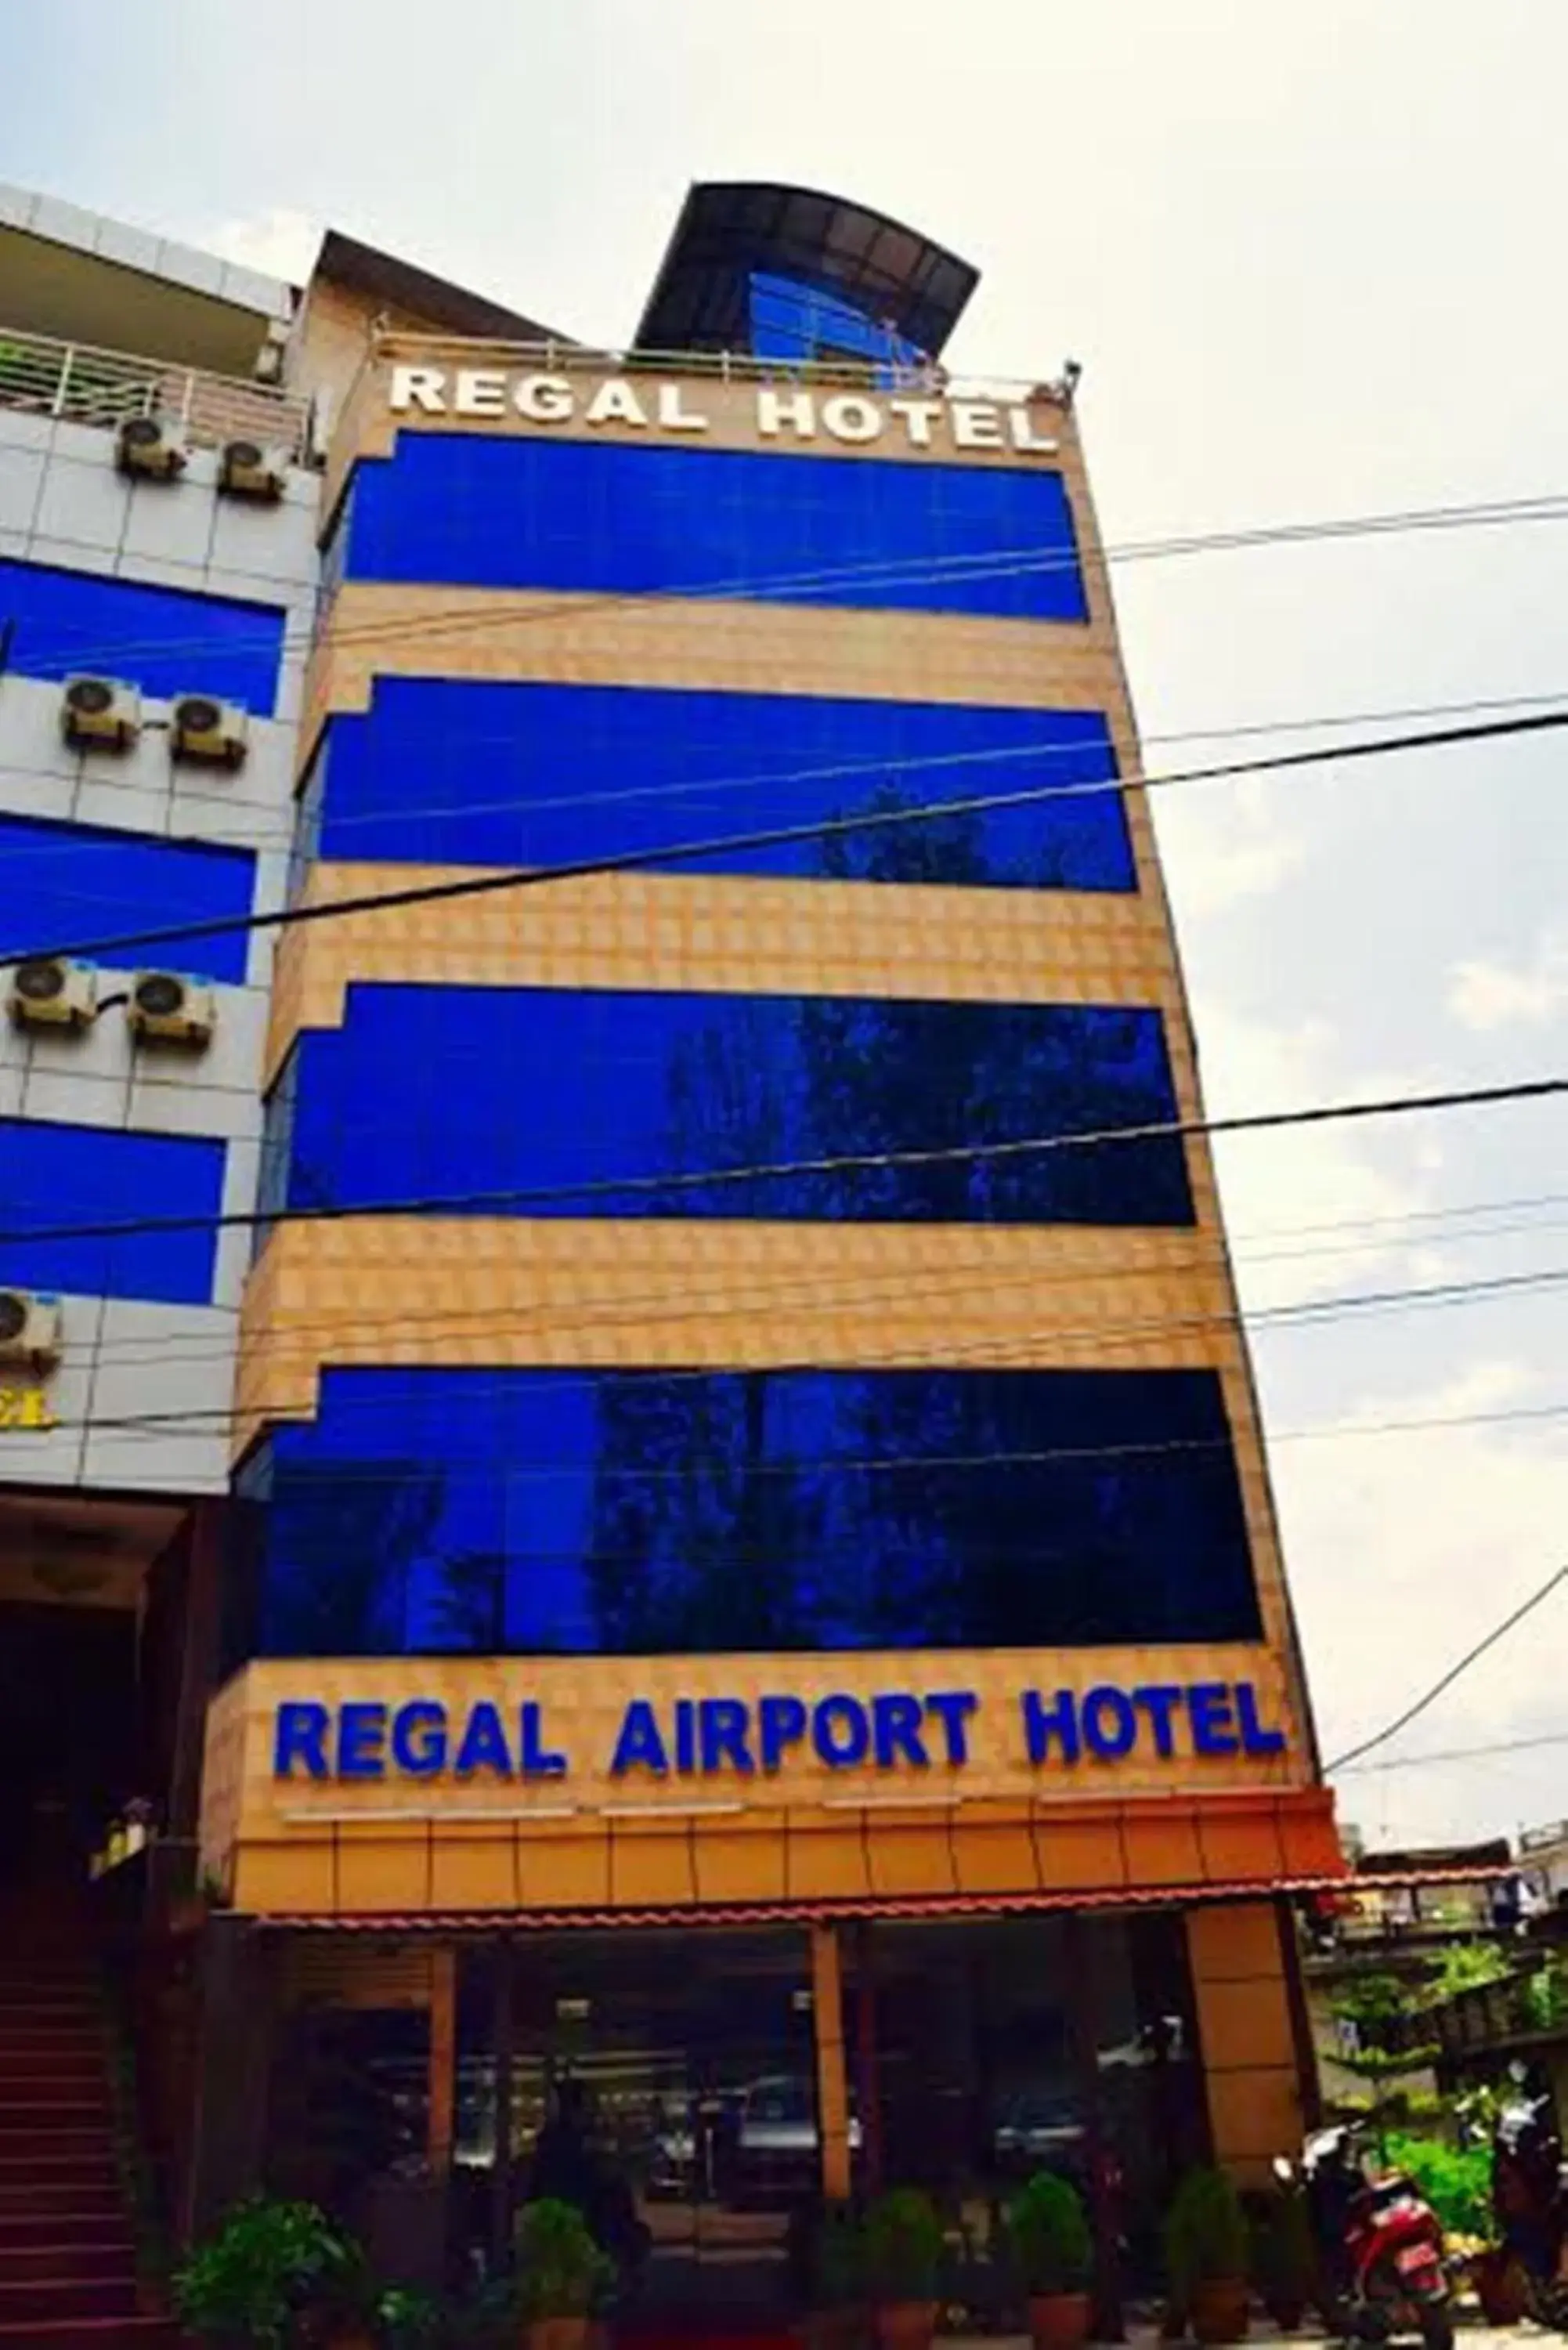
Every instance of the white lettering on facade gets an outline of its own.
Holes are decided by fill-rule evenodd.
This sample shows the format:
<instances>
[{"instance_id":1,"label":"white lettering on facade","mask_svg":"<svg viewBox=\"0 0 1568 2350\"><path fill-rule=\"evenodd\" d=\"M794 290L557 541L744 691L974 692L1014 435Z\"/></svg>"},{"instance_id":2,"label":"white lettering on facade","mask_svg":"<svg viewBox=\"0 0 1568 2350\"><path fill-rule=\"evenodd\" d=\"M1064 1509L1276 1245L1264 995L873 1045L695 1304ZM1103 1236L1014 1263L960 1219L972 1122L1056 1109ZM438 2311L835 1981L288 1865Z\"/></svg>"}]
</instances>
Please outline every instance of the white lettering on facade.
<instances>
[{"instance_id":1,"label":"white lettering on facade","mask_svg":"<svg viewBox=\"0 0 1568 2350\"><path fill-rule=\"evenodd\" d=\"M506 378L503 372L487 370L459 370L452 407L456 414L489 417L503 416L506 413Z\"/></svg>"},{"instance_id":2,"label":"white lettering on facade","mask_svg":"<svg viewBox=\"0 0 1568 2350\"><path fill-rule=\"evenodd\" d=\"M520 414L534 421L549 423L568 420L573 413L574 395L570 383L564 378L546 375L528 375L519 379L514 389L514 404Z\"/></svg>"},{"instance_id":3,"label":"white lettering on facade","mask_svg":"<svg viewBox=\"0 0 1568 2350\"><path fill-rule=\"evenodd\" d=\"M798 438L813 438L815 431L815 407L812 396L805 391L784 395L770 388L759 389L757 399L757 421L760 432L765 437L776 437L787 426Z\"/></svg>"},{"instance_id":4,"label":"white lettering on facade","mask_svg":"<svg viewBox=\"0 0 1568 2350\"><path fill-rule=\"evenodd\" d=\"M682 404L682 387L678 384L670 383L659 386L658 401L659 422L666 429L675 431L707 431L711 421L705 414L685 410Z\"/></svg>"},{"instance_id":5,"label":"white lettering on facade","mask_svg":"<svg viewBox=\"0 0 1568 2350\"><path fill-rule=\"evenodd\" d=\"M1058 454L1060 444L1056 438L1037 433L1028 409L1019 404L1008 410L1012 442L1014 450L1024 453Z\"/></svg>"},{"instance_id":6,"label":"white lettering on facade","mask_svg":"<svg viewBox=\"0 0 1568 2350\"><path fill-rule=\"evenodd\" d=\"M907 437L911 445L925 448L932 446L932 425L945 412L941 400L894 399L888 403L890 411L903 420Z\"/></svg>"},{"instance_id":7,"label":"white lettering on facade","mask_svg":"<svg viewBox=\"0 0 1568 2350\"><path fill-rule=\"evenodd\" d=\"M952 403L950 413L954 445L965 449L995 449L1003 446L1001 421L996 409L992 403L958 400Z\"/></svg>"},{"instance_id":8,"label":"white lettering on facade","mask_svg":"<svg viewBox=\"0 0 1568 2350\"><path fill-rule=\"evenodd\" d=\"M405 412L416 407L428 413L444 413L445 404L443 393L445 376L441 369L410 366L395 366L392 372L389 403L394 412Z\"/></svg>"},{"instance_id":9,"label":"white lettering on facade","mask_svg":"<svg viewBox=\"0 0 1568 2350\"><path fill-rule=\"evenodd\" d=\"M883 429L884 420L880 410L871 400L854 395L838 395L825 400L822 411L822 421L826 430L837 439L850 442L864 442L878 438Z\"/></svg>"},{"instance_id":10,"label":"white lettering on facade","mask_svg":"<svg viewBox=\"0 0 1568 2350\"><path fill-rule=\"evenodd\" d=\"M614 421L646 429L649 421L633 387L623 380L609 378L599 386L585 412L584 421L590 427Z\"/></svg>"},{"instance_id":11,"label":"white lettering on facade","mask_svg":"<svg viewBox=\"0 0 1568 2350\"><path fill-rule=\"evenodd\" d=\"M532 424L552 426L577 421L590 429L615 423L642 432L654 428L668 433L708 433L713 429L713 416L696 405L692 387L671 380L650 385L612 376L576 384L567 375L463 368L451 376L440 368L397 364L391 369L388 402L392 412L504 420L511 410ZM821 431L841 443L867 444L890 435L911 449L1003 452L1054 459L1061 445L1027 403L1007 405L990 400L900 396L881 400L851 392L820 397L811 390L761 385L755 394L755 431L764 440L814 441Z\"/></svg>"}]
</instances>

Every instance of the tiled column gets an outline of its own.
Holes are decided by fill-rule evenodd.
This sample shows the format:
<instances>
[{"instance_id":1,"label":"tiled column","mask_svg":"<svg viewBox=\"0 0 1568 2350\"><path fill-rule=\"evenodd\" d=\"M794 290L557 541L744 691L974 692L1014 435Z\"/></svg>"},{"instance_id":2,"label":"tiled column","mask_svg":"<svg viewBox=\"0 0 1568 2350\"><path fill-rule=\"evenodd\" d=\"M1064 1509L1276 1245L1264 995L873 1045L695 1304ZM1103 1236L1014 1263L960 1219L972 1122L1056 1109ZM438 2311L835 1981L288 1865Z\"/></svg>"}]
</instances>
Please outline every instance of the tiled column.
<instances>
[{"instance_id":1,"label":"tiled column","mask_svg":"<svg viewBox=\"0 0 1568 2350\"><path fill-rule=\"evenodd\" d=\"M841 1954L836 1929L829 1924L815 1924L811 1929L812 1984L817 2075L817 2101L821 2136L822 2189L830 2204L847 2201L850 2191L850 2161L847 2085L844 2039Z\"/></svg>"}]
</instances>

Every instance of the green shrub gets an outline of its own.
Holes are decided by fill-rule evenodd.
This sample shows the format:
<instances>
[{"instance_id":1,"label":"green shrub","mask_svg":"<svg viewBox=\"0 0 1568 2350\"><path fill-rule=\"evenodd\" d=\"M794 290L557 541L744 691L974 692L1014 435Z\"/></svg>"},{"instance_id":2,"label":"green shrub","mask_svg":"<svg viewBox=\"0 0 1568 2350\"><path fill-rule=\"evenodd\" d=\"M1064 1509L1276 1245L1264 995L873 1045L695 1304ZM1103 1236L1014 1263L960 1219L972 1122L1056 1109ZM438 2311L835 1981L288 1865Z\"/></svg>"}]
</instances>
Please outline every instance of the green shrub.
<instances>
[{"instance_id":1,"label":"green shrub","mask_svg":"<svg viewBox=\"0 0 1568 2350\"><path fill-rule=\"evenodd\" d=\"M227 2336L258 2345L258 2350L283 2350L299 2313L340 2293L362 2267L358 2248L335 2230L314 2204L254 2198L231 2209L213 2235L193 2250L174 2275L176 2311L186 2328L199 2334Z\"/></svg>"},{"instance_id":2,"label":"green shrub","mask_svg":"<svg viewBox=\"0 0 1568 2350\"><path fill-rule=\"evenodd\" d=\"M882 2302L928 2302L936 2298L944 2242L941 2227L930 2199L918 2189L904 2189L888 2193L872 2205L864 2225L865 2268L873 2296Z\"/></svg>"},{"instance_id":3,"label":"green shrub","mask_svg":"<svg viewBox=\"0 0 1568 2350\"><path fill-rule=\"evenodd\" d=\"M1093 2239L1081 2199L1071 2183L1046 2170L1033 2174L1011 2203L1006 2213L1006 2231L1023 2286L1028 2294L1043 2296L1075 2293L1086 2288L1093 2268Z\"/></svg>"},{"instance_id":4,"label":"green shrub","mask_svg":"<svg viewBox=\"0 0 1568 2350\"><path fill-rule=\"evenodd\" d=\"M1458 2150L1443 2139L1407 2133L1390 2133L1386 2141L1386 2158L1390 2167L1408 2174L1431 2206L1448 2233L1489 2237L1493 2228L1490 2197L1490 2150L1485 2144Z\"/></svg>"},{"instance_id":5,"label":"green shrub","mask_svg":"<svg viewBox=\"0 0 1568 2350\"><path fill-rule=\"evenodd\" d=\"M516 2214L514 2241L517 2262L515 2298L518 2314L527 2319L588 2314L613 2277L613 2264L603 2255L576 2205L546 2197L524 2205Z\"/></svg>"},{"instance_id":6,"label":"green shrub","mask_svg":"<svg viewBox=\"0 0 1568 2350\"><path fill-rule=\"evenodd\" d=\"M1236 2188L1227 2172L1214 2168L1195 2168L1185 2176L1179 2186L1166 2220L1164 2234L1168 2275L1173 2295L1183 2303L1196 2286L1207 2282L1241 2279L1248 2273L1247 2226Z\"/></svg>"}]
</instances>

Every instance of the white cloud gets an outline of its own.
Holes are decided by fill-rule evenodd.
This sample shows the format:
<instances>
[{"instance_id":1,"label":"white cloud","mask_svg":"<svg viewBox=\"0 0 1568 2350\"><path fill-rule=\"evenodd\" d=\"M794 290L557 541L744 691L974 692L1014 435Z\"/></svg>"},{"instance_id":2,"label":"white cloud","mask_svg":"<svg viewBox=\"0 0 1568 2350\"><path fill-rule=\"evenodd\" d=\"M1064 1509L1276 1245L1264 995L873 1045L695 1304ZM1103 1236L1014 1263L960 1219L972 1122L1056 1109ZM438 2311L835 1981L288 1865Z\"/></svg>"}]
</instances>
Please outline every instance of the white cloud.
<instances>
[{"instance_id":1,"label":"white cloud","mask_svg":"<svg viewBox=\"0 0 1568 2350\"><path fill-rule=\"evenodd\" d=\"M307 278L321 238L320 225L301 211L275 206L253 216L227 222L207 231L202 240L206 247L229 261L295 285Z\"/></svg>"},{"instance_id":2,"label":"white cloud","mask_svg":"<svg viewBox=\"0 0 1568 2350\"><path fill-rule=\"evenodd\" d=\"M1207 786L1169 795L1158 807L1158 834L1167 881L1179 920L1184 925L1228 910L1241 902L1271 894L1301 868L1306 858L1306 840L1279 822L1279 800L1262 793L1254 782L1227 786ZM1179 759L1150 758L1151 770L1180 765L1186 757Z\"/></svg>"},{"instance_id":3,"label":"white cloud","mask_svg":"<svg viewBox=\"0 0 1568 2350\"><path fill-rule=\"evenodd\" d=\"M1272 1462L1287 1560L1326 1760L1379 1729L1544 1579L1563 1556L1558 1531L1568 1520L1568 1455L1559 1421L1432 1427L1374 1435L1352 1432L1388 1421L1461 1419L1558 1399L1542 1392L1517 1360L1483 1360L1446 1382L1364 1399L1341 1420L1345 1437L1277 1444ZM1339 1783L1340 1811L1379 1841L1452 1841L1560 1813L1563 1749L1404 1770L1349 1771ZM1446 1752L1562 1726L1561 1661L1568 1628L1568 1587L1484 1658L1376 1761Z\"/></svg>"},{"instance_id":4,"label":"white cloud","mask_svg":"<svg viewBox=\"0 0 1568 2350\"><path fill-rule=\"evenodd\" d=\"M1378 1263L1407 1260L1411 1236L1402 1220L1428 1204L1430 1193L1417 1175L1417 1151L1406 1145L1409 1174L1380 1163L1370 1154L1367 1128L1351 1122L1217 1139L1216 1159L1227 1226L1236 1246L1240 1288L1251 1312L1332 1293L1361 1280ZM1200 1039L1206 1110L1210 1117L1296 1108L1341 1097L1407 1090L1417 1082L1407 1072L1386 1083L1369 1076L1347 1081L1334 1029L1322 1020L1276 1025L1211 1002L1204 1011Z\"/></svg>"},{"instance_id":5,"label":"white cloud","mask_svg":"<svg viewBox=\"0 0 1568 2350\"><path fill-rule=\"evenodd\" d=\"M1447 1000L1450 1011L1465 1028L1480 1035L1511 1025L1544 1025L1568 1006L1568 941L1554 933L1540 939L1532 953L1519 962L1480 957L1461 961L1450 974Z\"/></svg>"}]
</instances>

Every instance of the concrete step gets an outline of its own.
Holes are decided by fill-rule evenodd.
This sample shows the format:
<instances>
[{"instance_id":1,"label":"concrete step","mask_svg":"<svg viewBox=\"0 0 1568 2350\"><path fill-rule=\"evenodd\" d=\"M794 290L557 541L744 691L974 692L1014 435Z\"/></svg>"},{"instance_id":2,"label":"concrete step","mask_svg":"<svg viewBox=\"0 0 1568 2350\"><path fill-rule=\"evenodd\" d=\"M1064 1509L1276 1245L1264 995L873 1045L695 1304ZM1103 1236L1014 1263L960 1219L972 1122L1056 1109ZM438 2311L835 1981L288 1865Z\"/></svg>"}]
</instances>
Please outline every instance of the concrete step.
<instances>
[{"instance_id":1,"label":"concrete step","mask_svg":"<svg viewBox=\"0 0 1568 2350\"><path fill-rule=\"evenodd\" d=\"M91 2279L115 2278L134 2273L133 2248L128 2231L78 2242L56 2241L47 2222L40 2223L45 2231L38 2242L0 2243L0 2282L11 2283L70 2276Z\"/></svg>"},{"instance_id":2,"label":"concrete step","mask_svg":"<svg viewBox=\"0 0 1568 2350\"><path fill-rule=\"evenodd\" d=\"M136 2282L130 2265L117 2277L93 2279L68 2275L9 2282L0 2276L0 2326L7 2321L126 2317L137 2314Z\"/></svg>"}]
</instances>

